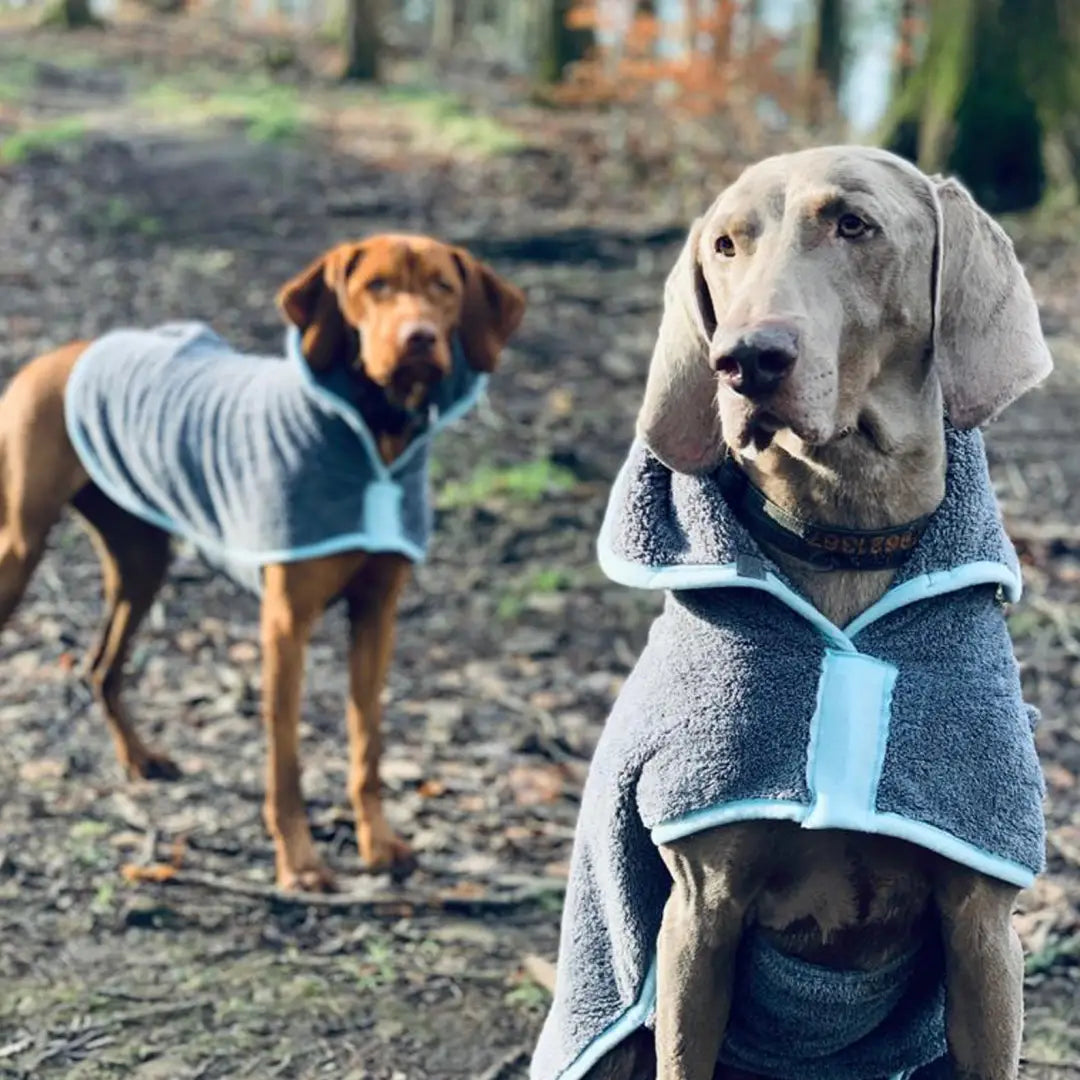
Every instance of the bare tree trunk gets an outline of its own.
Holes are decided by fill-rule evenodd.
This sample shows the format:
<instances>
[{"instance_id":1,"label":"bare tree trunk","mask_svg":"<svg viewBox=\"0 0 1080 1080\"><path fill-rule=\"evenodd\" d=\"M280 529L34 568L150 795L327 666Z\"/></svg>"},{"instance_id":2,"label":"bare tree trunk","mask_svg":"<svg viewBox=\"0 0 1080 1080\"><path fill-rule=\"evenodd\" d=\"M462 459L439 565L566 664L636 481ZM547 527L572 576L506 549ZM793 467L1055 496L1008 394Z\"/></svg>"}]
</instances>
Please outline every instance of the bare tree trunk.
<instances>
[{"instance_id":1,"label":"bare tree trunk","mask_svg":"<svg viewBox=\"0 0 1080 1080\"><path fill-rule=\"evenodd\" d=\"M364 81L377 81L379 77L380 39L378 20L379 12L379 0L347 0L345 37L346 63L343 78L347 80Z\"/></svg>"},{"instance_id":2,"label":"bare tree trunk","mask_svg":"<svg viewBox=\"0 0 1080 1080\"><path fill-rule=\"evenodd\" d=\"M535 65L537 51L535 47L534 20L535 11L532 3L528 3L524 0L502 0L497 12L500 36L510 54L511 61L516 67L532 69Z\"/></svg>"},{"instance_id":3,"label":"bare tree trunk","mask_svg":"<svg viewBox=\"0 0 1080 1080\"><path fill-rule=\"evenodd\" d=\"M696 52L700 29L701 17L699 0L684 0L683 7L684 25L684 39L683 46L688 58L692 58Z\"/></svg>"},{"instance_id":4,"label":"bare tree trunk","mask_svg":"<svg viewBox=\"0 0 1080 1080\"><path fill-rule=\"evenodd\" d=\"M460 42L461 34L465 21L465 0L434 0L432 12L432 48L436 55L442 58L449 56Z\"/></svg>"},{"instance_id":5,"label":"bare tree trunk","mask_svg":"<svg viewBox=\"0 0 1080 1080\"><path fill-rule=\"evenodd\" d=\"M745 46L747 54L752 54L756 49L760 38L761 18L761 0L747 0L744 11L746 29L745 38Z\"/></svg>"},{"instance_id":6,"label":"bare tree trunk","mask_svg":"<svg viewBox=\"0 0 1080 1080\"><path fill-rule=\"evenodd\" d=\"M725 64L731 59L734 21L734 5L733 0L715 0L714 22L712 34L712 50L714 59L720 66Z\"/></svg>"},{"instance_id":7,"label":"bare tree trunk","mask_svg":"<svg viewBox=\"0 0 1080 1080\"><path fill-rule=\"evenodd\" d=\"M574 0L544 0L537 4L542 20L539 28L541 36L536 78L542 83L553 84L560 81L567 66L584 58L593 46L594 40L591 30L569 28L566 23L567 16L574 4Z\"/></svg>"},{"instance_id":8,"label":"bare tree trunk","mask_svg":"<svg viewBox=\"0 0 1080 1080\"><path fill-rule=\"evenodd\" d=\"M806 121L816 123L823 119L830 99L832 104L836 102L842 78L845 55L844 34L843 0L815 0L814 15L808 27L804 64L803 93ZM823 100L823 93L828 97Z\"/></svg>"}]
</instances>

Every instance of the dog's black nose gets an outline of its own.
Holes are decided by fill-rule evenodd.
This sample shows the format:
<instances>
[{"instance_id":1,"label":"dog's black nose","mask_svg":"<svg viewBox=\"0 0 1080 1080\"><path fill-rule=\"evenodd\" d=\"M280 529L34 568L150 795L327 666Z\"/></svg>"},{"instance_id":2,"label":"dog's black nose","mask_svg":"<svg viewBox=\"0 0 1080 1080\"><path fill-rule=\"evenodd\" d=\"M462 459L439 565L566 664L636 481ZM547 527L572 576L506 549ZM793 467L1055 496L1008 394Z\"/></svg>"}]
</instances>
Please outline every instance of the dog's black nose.
<instances>
[{"instance_id":1,"label":"dog's black nose","mask_svg":"<svg viewBox=\"0 0 1080 1080\"><path fill-rule=\"evenodd\" d=\"M405 350L411 353L420 353L429 351L436 345L437 335L435 329L426 325L418 325L408 332L404 342Z\"/></svg>"},{"instance_id":2,"label":"dog's black nose","mask_svg":"<svg viewBox=\"0 0 1080 1080\"><path fill-rule=\"evenodd\" d=\"M757 326L742 333L732 341L725 343L712 356L712 365L719 376L736 392L750 398L762 397L774 390L791 370L798 356L798 332L792 327L780 324Z\"/></svg>"}]
</instances>

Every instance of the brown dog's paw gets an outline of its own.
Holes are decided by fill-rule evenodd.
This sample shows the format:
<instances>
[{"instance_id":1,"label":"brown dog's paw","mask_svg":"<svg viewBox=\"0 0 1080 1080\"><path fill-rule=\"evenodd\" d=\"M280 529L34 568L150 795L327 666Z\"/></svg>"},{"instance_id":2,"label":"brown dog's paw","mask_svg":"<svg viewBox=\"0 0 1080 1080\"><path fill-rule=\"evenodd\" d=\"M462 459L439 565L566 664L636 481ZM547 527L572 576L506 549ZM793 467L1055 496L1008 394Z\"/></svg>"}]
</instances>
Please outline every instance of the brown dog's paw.
<instances>
[{"instance_id":1,"label":"brown dog's paw","mask_svg":"<svg viewBox=\"0 0 1080 1080\"><path fill-rule=\"evenodd\" d=\"M358 829L359 853L368 870L376 872L389 871L394 880L404 880L416 869L417 861L411 847L384 823L379 828L361 824Z\"/></svg>"},{"instance_id":2,"label":"brown dog's paw","mask_svg":"<svg viewBox=\"0 0 1080 1080\"><path fill-rule=\"evenodd\" d=\"M126 764L126 771L131 779L143 779L153 781L173 781L179 779L182 775L182 771L174 761L163 753L152 751L145 751L137 756L132 756Z\"/></svg>"},{"instance_id":3,"label":"brown dog's paw","mask_svg":"<svg viewBox=\"0 0 1080 1080\"><path fill-rule=\"evenodd\" d=\"M277 873L277 885L282 891L324 893L335 891L336 885L333 873L319 861L300 868L292 869L279 867Z\"/></svg>"}]
</instances>

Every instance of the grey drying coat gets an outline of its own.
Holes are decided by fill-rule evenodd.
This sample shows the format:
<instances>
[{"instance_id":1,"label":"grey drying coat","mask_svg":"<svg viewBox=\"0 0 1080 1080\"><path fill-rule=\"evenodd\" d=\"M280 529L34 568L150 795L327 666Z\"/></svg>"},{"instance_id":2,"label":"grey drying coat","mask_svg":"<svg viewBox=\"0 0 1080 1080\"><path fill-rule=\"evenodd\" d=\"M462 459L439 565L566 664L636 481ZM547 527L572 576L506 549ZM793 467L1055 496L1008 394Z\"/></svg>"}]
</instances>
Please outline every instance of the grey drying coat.
<instances>
[{"instance_id":1,"label":"grey drying coat","mask_svg":"<svg viewBox=\"0 0 1080 1080\"><path fill-rule=\"evenodd\" d=\"M713 476L693 477L672 473L636 443L614 486L599 543L601 566L613 580L632 587L669 590L664 608L604 727L585 786L565 904L555 997L532 1063L531 1080L577 1080L608 1050L654 1017L655 945L671 881L655 846L728 822L784 818L810 829L837 828L899 837L1010 883L1027 886L1044 863L1043 782L1032 735L1035 712L1025 706L1000 600L1020 596L1019 567L993 497L981 435L949 430L946 497L885 596L843 629L832 624L790 586L734 518ZM864 974L824 969L784 956L751 932L736 963L738 991L721 1058L751 1071L794 1080L875 1080L939 1059L945 1052L940 944L930 941L886 971Z\"/></svg>"},{"instance_id":2,"label":"grey drying coat","mask_svg":"<svg viewBox=\"0 0 1080 1080\"><path fill-rule=\"evenodd\" d=\"M142 519L189 540L210 561L245 586L260 591L262 565L297 561L349 550L401 553L413 561L423 560L432 523L428 489L428 457L432 435L468 409L480 394L486 377L472 371L455 340L453 373L438 388L427 427L388 468L382 461L367 426L350 397L351 376L343 369L314 374L300 353L298 331L290 327L285 358L239 354L201 322L169 323L151 330L119 330L95 340L78 359L65 391L66 426L75 450L93 481L116 503Z\"/></svg>"}]
</instances>

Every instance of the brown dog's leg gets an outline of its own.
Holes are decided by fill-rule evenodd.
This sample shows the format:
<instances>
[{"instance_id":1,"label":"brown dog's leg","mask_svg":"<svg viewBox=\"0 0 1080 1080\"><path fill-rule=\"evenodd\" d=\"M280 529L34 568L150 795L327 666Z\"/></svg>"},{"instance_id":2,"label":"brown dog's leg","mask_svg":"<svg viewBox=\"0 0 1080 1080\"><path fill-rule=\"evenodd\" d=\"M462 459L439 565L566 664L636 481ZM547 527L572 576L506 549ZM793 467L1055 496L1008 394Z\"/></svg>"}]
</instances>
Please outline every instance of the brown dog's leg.
<instances>
[{"instance_id":1,"label":"brown dog's leg","mask_svg":"<svg viewBox=\"0 0 1080 1080\"><path fill-rule=\"evenodd\" d=\"M0 627L4 624L16 607L45 549L48 533L59 518L64 504L88 481L86 475L66 435L63 408L64 386L70 371L85 345L78 343L39 357L16 374L0 400Z\"/></svg>"},{"instance_id":2,"label":"brown dog's leg","mask_svg":"<svg viewBox=\"0 0 1080 1080\"><path fill-rule=\"evenodd\" d=\"M278 885L283 888L315 891L333 888L333 878L316 853L309 828L301 789L298 739L304 659L310 632L332 598L341 594L366 556L358 552L309 561L267 566L264 571L261 628L263 655L263 715L268 737L268 763L265 820L275 844Z\"/></svg>"},{"instance_id":3,"label":"brown dog's leg","mask_svg":"<svg viewBox=\"0 0 1080 1080\"><path fill-rule=\"evenodd\" d=\"M1018 1073L1023 1020L1023 950L1011 920L1018 889L958 865L942 862L935 884L935 897L941 916L946 966L946 1016L947 1038L957 1077L964 1080L1014 1080Z\"/></svg>"},{"instance_id":4,"label":"brown dog's leg","mask_svg":"<svg viewBox=\"0 0 1080 1080\"><path fill-rule=\"evenodd\" d=\"M89 677L115 743L118 760L132 778L175 780L181 772L169 757L148 748L134 730L121 697L123 670L133 635L150 608L166 574L170 558L170 543L167 533L139 519L112 503L97 486L87 485L71 502L84 520L101 561L106 618L88 664Z\"/></svg>"},{"instance_id":5,"label":"brown dog's leg","mask_svg":"<svg viewBox=\"0 0 1080 1080\"><path fill-rule=\"evenodd\" d=\"M261 624L263 656L263 715L268 737L268 763L265 820L275 842L277 883L284 889L318 891L332 887L332 877L315 852L301 792L298 747L302 681L306 644L321 609L296 602L297 590L290 588L290 579L300 564L265 569Z\"/></svg>"},{"instance_id":6,"label":"brown dog's leg","mask_svg":"<svg viewBox=\"0 0 1080 1080\"><path fill-rule=\"evenodd\" d=\"M354 809L360 855L370 869L392 868L402 876L414 867L414 861L408 845L394 834L384 816L380 794L379 765L381 750L381 696L394 645L397 601L410 575L410 564L402 557L394 555L371 556L350 587L348 595L351 636L350 665L350 691L347 713L350 747L349 792Z\"/></svg>"},{"instance_id":7,"label":"brown dog's leg","mask_svg":"<svg viewBox=\"0 0 1080 1080\"><path fill-rule=\"evenodd\" d=\"M664 912L657 948L657 984L656 1055L658 1080L712 1080L730 1011L737 952L746 913L761 885L763 859L772 849L767 836L768 824L727 825L660 847L660 852L674 880Z\"/></svg>"}]
</instances>

